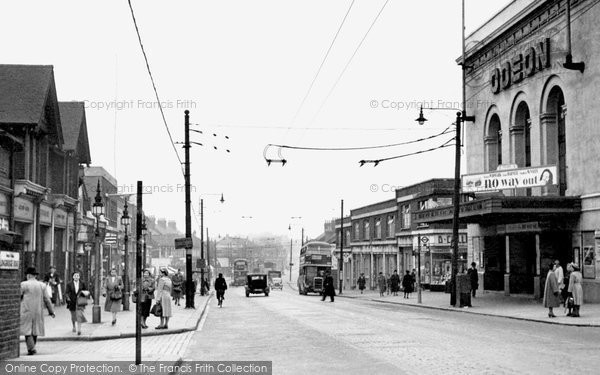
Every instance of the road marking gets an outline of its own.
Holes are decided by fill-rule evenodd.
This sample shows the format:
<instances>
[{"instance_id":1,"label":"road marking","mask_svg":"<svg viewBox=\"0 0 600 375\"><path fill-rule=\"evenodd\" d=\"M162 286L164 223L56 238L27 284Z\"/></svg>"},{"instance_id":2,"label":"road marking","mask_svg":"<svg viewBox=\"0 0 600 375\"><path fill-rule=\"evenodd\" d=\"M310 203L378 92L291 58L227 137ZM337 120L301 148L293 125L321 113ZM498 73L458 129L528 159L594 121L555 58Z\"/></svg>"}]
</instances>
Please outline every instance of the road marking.
<instances>
[{"instance_id":1,"label":"road marking","mask_svg":"<svg viewBox=\"0 0 600 375\"><path fill-rule=\"evenodd\" d=\"M206 320L209 313L210 306L207 304L203 315L196 331L201 331L204 325Z\"/></svg>"}]
</instances>

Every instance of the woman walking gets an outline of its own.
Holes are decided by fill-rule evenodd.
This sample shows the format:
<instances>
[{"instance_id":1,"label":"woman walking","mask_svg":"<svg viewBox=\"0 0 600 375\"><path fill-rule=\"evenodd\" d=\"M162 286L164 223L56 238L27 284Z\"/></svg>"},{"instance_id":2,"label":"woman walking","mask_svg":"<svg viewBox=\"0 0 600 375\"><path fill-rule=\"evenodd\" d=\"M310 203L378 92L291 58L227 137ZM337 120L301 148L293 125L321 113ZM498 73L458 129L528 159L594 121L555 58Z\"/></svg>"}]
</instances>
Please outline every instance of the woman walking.
<instances>
[{"instance_id":1,"label":"woman walking","mask_svg":"<svg viewBox=\"0 0 600 375\"><path fill-rule=\"evenodd\" d=\"M105 304L105 312L112 312L112 325L115 325L117 320L117 314L120 310L122 302L122 292L124 285L121 277L117 276L116 269L112 268L110 272L110 276L105 279L105 290L102 296L106 297Z\"/></svg>"},{"instance_id":2,"label":"woman walking","mask_svg":"<svg viewBox=\"0 0 600 375\"><path fill-rule=\"evenodd\" d=\"M405 275L403 277L402 281L402 285L404 293L404 298L408 299L413 291L413 284L414 280L412 274L411 276L410 271L407 270Z\"/></svg>"},{"instance_id":3,"label":"woman walking","mask_svg":"<svg viewBox=\"0 0 600 375\"><path fill-rule=\"evenodd\" d=\"M171 279L172 281L172 289L171 294L173 298L174 302L175 305L180 306L180 300L182 297L184 279L182 275L180 270L178 269L177 273L174 274Z\"/></svg>"},{"instance_id":4,"label":"woman walking","mask_svg":"<svg viewBox=\"0 0 600 375\"><path fill-rule=\"evenodd\" d=\"M578 265L574 263L571 263L567 266L570 273L569 279L568 292L572 294L574 302L572 317L579 317L579 309L583 302L582 274Z\"/></svg>"},{"instance_id":5,"label":"woman walking","mask_svg":"<svg viewBox=\"0 0 600 375\"><path fill-rule=\"evenodd\" d=\"M161 322L159 326L155 327L155 329L168 329L168 325L169 319L172 315L171 299L172 283L171 279L168 277L168 273L167 269L162 268L160 272L161 272L161 276L158 282L157 289L157 303L160 303L162 309Z\"/></svg>"},{"instance_id":6,"label":"woman walking","mask_svg":"<svg viewBox=\"0 0 600 375\"><path fill-rule=\"evenodd\" d=\"M87 322L84 313L85 307L87 303L87 299L90 294L84 282L80 280L80 275L79 271L74 271L71 276L71 280L68 284L67 282L65 295L67 304L67 307L71 314L72 327L72 332L77 332L77 335L81 335L81 323ZM82 299L85 301L85 304L77 302Z\"/></svg>"},{"instance_id":7,"label":"woman walking","mask_svg":"<svg viewBox=\"0 0 600 375\"><path fill-rule=\"evenodd\" d=\"M379 291L380 293L380 297L383 297L387 286L387 281L385 277L382 272L379 272L379 275L377 280L378 284Z\"/></svg>"},{"instance_id":8,"label":"woman walking","mask_svg":"<svg viewBox=\"0 0 600 375\"><path fill-rule=\"evenodd\" d=\"M141 305L141 313L142 319L141 328L147 329L148 327L146 323L146 320L150 314L150 310L153 298L154 300L155 281L148 269L145 269L143 273L142 286L141 293L139 293L138 299Z\"/></svg>"},{"instance_id":9,"label":"woman walking","mask_svg":"<svg viewBox=\"0 0 600 375\"><path fill-rule=\"evenodd\" d=\"M545 284L543 303L544 307L548 307L548 318L553 318L557 316L553 313L553 307L560 307L559 287L558 281L554 272L554 266L552 262L548 266L548 271Z\"/></svg>"}]
</instances>

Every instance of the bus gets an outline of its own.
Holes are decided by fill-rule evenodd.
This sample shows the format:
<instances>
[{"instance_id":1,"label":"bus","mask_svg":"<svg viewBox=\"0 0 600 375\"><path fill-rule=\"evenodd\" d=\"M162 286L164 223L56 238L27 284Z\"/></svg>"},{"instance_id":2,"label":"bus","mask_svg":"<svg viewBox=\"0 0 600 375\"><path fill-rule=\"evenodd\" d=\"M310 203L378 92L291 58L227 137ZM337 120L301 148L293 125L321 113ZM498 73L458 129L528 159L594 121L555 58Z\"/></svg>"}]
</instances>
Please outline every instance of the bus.
<instances>
[{"instance_id":1,"label":"bus","mask_svg":"<svg viewBox=\"0 0 600 375\"><path fill-rule=\"evenodd\" d=\"M235 259L233 262L233 286L242 286L246 284L246 277L248 273L248 261L245 259Z\"/></svg>"},{"instance_id":2,"label":"bus","mask_svg":"<svg viewBox=\"0 0 600 375\"><path fill-rule=\"evenodd\" d=\"M332 266L331 243L316 241L311 241L302 246L300 253L299 274L297 285L299 294L317 293L322 295L324 288L323 284L326 272L331 272Z\"/></svg>"}]
</instances>

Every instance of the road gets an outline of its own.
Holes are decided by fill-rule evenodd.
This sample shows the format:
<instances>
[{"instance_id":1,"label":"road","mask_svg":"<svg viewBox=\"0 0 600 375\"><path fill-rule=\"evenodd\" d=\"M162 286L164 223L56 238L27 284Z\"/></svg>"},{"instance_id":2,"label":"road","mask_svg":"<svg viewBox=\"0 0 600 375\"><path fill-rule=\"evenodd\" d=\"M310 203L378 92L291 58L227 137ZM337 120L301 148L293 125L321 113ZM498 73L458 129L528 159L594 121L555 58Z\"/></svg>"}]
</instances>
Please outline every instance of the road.
<instances>
[{"instance_id":1,"label":"road","mask_svg":"<svg viewBox=\"0 0 600 375\"><path fill-rule=\"evenodd\" d=\"M269 297L257 295L246 298L242 287L228 289L223 308L218 308L214 298L210 302L205 320L193 335L183 356L184 360L224 361L228 360L273 361L273 374L300 374L317 372L324 374L524 374L572 373L589 374L597 373L598 364L594 361L600 348L600 330L596 328L557 326L546 324L404 306L338 297L334 303L322 302L318 296L301 296L286 286L283 291L272 291Z\"/></svg>"}]
</instances>

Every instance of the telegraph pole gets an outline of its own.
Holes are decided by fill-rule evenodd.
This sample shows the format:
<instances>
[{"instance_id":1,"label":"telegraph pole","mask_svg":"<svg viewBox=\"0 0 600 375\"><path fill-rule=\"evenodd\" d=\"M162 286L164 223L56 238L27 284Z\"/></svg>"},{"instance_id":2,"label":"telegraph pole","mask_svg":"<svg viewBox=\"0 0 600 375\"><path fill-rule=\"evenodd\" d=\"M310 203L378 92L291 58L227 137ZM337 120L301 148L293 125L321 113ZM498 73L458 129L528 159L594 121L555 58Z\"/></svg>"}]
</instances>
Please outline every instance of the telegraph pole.
<instances>
[{"instance_id":1,"label":"telegraph pole","mask_svg":"<svg viewBox=\"0 0 600 375\"><path fill-rule=\"evenodd\" d=\"M342 294L343 284L343 248L344 244L343 225L343 198L341 201L341 207L340 234L340 250L339 271L339 292L340 296Z\"/></svg>"},{"instance_id":2,"label":"telegraph pole","mask_svg":"<svg viewBox=\"0 0 600 375\"><path fill-rule=\"evenodd\" d=\"M140 301L143 269L142 260L143 251L141 239L142 239L142 223L143 219L142 198L142 181L137 181L137 208L136 231L136 282L138 293L138 303L136 303L136 334L135 338L136 354L136 359L135 361L136 365L141 364L141 338L142 334L141 329L141 312L142 307ZM145 240L144 242L144 249L145 247Z\"/></svg>"},{"instance_id":3,"label":"telegraph pole","mask_svg":"<svg viewBox=\"0 0 600 375\"><path fill-rule=\"evenodd\" d=\"M201 286L204 282L204 236L203 215L203 199L201 199L200 202L200 207L201 211L200 215L201 219L201 242L200 246L201 250ZM205 292L204 293L204 288L201 287L201 295L204 296Z\"/></svg>"},{"instance_id":4,"label":"telegraph pole","mask_svg":"<svg viewBox=\"0 0 600 375\"><path fill-rule=\"evenodd\" d=\"M189 110L184 110L185 118L184 126L185 134L185 141L184 145L185 153L185 197L186 229L186 247L185 245L186 253L186 308L194 308L194 296L192 276L192 247L191 224L191 203L190 180L190 157L189 152L190 148L189 131Z\"/></svg>"}]
</instances>

